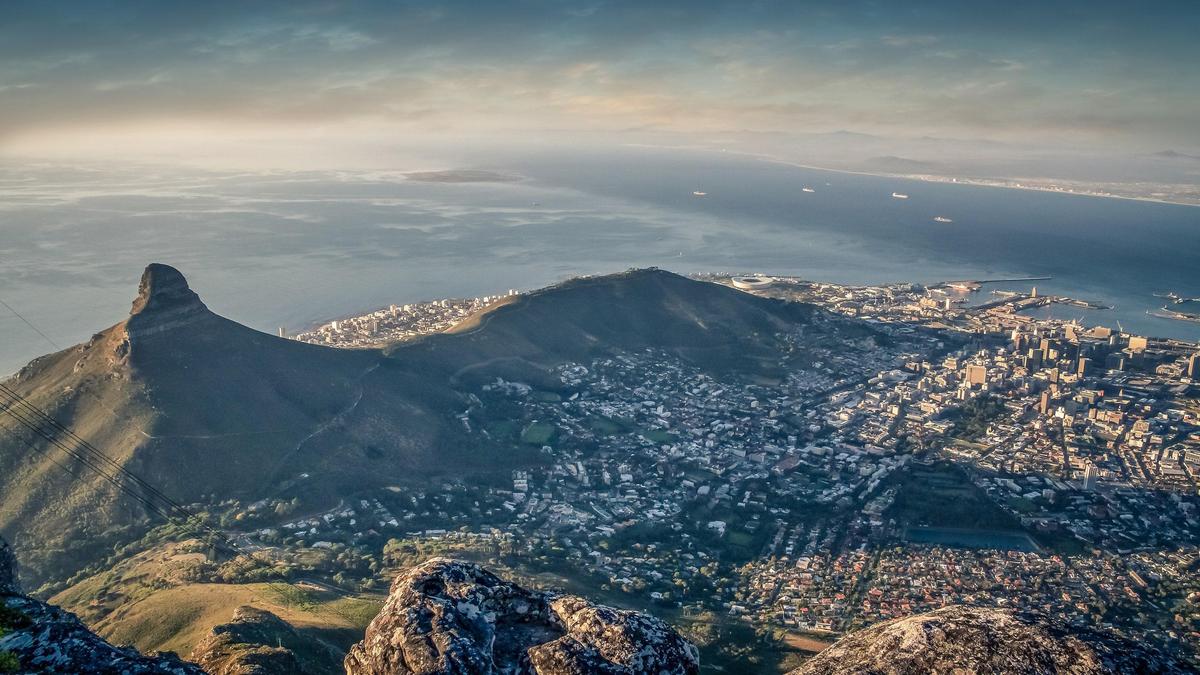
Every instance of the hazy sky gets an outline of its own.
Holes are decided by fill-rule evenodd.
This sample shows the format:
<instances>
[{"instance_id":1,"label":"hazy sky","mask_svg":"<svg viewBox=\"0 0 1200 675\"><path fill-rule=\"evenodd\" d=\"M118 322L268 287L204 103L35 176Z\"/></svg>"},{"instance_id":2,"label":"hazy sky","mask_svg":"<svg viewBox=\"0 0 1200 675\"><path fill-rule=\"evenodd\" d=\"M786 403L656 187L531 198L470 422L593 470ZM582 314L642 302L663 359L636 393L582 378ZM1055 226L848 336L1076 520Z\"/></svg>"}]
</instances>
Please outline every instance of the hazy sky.
<instances>
[{"instance_id":1,"label":"hazy sky","mask_svg":"<svg viewBox=\"0 0 1200 675\"><path fill-rule=\"evenodd\" d=\"M1196 152L1200 138L1200 2L1031 2L709 1L351 2L301 0L230 2L5 0L0 25L0 150L23 154L91 147L134 148L270 136L295 139L419 139L442 136L506 138L555 132L819 132L844 129L871 134L1046 141L1150 151L1168 149Z\"/></svg>"}]
</instances>

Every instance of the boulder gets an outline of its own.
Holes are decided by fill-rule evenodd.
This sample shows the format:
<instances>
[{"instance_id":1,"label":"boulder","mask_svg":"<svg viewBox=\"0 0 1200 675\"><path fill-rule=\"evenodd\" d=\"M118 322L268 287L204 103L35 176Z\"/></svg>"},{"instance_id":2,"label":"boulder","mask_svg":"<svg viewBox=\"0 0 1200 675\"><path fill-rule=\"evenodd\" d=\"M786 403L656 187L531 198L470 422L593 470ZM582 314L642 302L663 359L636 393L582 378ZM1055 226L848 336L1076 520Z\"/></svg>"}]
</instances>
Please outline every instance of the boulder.
<instances>
[{"instance_id":1,"label":"boulder","mask_svg":"<svg viewBox=\"0 0 1200 675\"><path fill-rule=\"evenodd\" d=\"M643 614L594 604L582 598L529 590L499 577L475 563L436 557L398 577L382 610L367 629L365 639L353 647L344 662L347 675L478 675L505 673L537 675L612 674L696 675L699 671L698 650L663 621Z\"/></svg>"},{"instance_id":2,"label":"boulder","mask_svg":"<svg viewBox=\"0 0 1200 675\"><path fill-rule=\"evenodd\" d=\"M1019 614L997 609L950 606L927 613L884 622L847 635L789 675L862 675L975 674L1035 675L1063 673L1074 675L1117 675L1123 673L1184 673L1193 672L1157 648L1110 633L1077 627L1043 615Z\"/></svg>"}]
</instances>

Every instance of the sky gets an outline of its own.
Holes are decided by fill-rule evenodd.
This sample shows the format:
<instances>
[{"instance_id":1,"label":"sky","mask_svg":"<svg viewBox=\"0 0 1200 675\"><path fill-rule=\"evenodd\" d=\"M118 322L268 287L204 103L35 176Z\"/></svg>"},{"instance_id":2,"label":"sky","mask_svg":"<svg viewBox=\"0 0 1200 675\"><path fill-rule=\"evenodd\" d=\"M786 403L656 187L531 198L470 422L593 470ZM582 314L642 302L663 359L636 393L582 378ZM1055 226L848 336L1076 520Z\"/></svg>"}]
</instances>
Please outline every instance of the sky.
<instances>
[{"instance_id":1,"label":"sky","mask_svg":"<svg viewBox=\"0 0 1200 675\"><path fill-rule=\"evenodd\" d=\"M658 134L674 138L724 133L799 134L842 131L902 138L936 137L1200 154L1200 2L1051 2L873 1L805 2L666 0L340 2L335 0L220 2L4 0L0 26L0 154L185 152L222 145L257 148L264 139L299 145L313 157L337 147L450 139L479 142Z\"/></svg>"}]
</instances>

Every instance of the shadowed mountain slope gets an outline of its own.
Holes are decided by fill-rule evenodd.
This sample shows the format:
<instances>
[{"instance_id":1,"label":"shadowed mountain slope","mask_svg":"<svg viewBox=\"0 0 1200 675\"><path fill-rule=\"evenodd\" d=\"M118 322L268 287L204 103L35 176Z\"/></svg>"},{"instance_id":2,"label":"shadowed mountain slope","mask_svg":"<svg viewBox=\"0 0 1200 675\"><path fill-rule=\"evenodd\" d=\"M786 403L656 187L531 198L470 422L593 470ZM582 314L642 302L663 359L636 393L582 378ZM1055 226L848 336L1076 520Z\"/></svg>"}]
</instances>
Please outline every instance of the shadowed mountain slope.
<instances>
[{"instance_id":1,"label":"shadowed mountain slope","mask_svg":"<svg viewBox=\"0 0 1200 675\"><path fill-rule=\"evenodd\" d=\"M209 312L174 268L153 264L146 269L129 318L97 334L87 343L33 361L5 385L93 443L112 462L133 472L174 499L187 504L205 495L242 496L269 493L290 477L335 466L321 486L336 490L355 479L356 464L339 456L331 432L366 394L361 379L382 360L378 352L327 349L269 336ZM124 536L113 529L144 522L145 509L106 480L5 415L0 444L0 527L28 551L29 577L39 580L43 559L89 556L88 548L103 548ZM421 461L414 448L436 445L439 423L428 420L430 400L425 407L393 405L389 428L405 441L376 459L376 471L409 471ZM291 471L293 458L310 444L322 447L321 460ZM384 400L405 396L401 384L375 395ZM28 410L14 410L32 420Z\"/></svg>"},{"instance_id":2,"label":"shadowed mountain slope","mask_svg":"<svg viewBox=\"0 0 1200 675\"><path fill-rule=\"evenodd\" d=\"M721 285L691 280L662 270L648 269L598 277L579 278L539 291L509 298L465 321L446 334L431 336L421 343L396 347L393 356L424 352L447 367L457 365L459 375L505 361L527 360L539 365L567 360L583 361L600 354L653 348L663 350L715 373L776 368L779 354L776 334L800 323L808 322L819 310L809 305L757 297Z\"/></svg>"},{"instance_id":3,"label":"shadowed mountain slope","mask_svg":"<svg viewBox=\"0 0 1200 675\"><path fill-rule=\"evenodd\" d=\"M115 462L181 503L291 495L316 504L333 502L359 490L442 474L505 471L535 459L533 450L499 446L485 438L467 435L456 415L466 408L466 394L476 382L497 377L547 378L551 367L608 353L656 348L715 372L779 370L781 344L777 333L825 314L809 306L766 299L653 269L575 280L491 306L452 332L394 346L386 351L333 349L277 338L237 324L210 311L176 269L155 263L146 269L129 317L82 344L33 361L5 384L87 439ZM148 521L146 509L86 468L4 415L0 422L0 530L17 542L30 579L60 578L80 561L95 560Z\"/></svg>"}]
</instances>

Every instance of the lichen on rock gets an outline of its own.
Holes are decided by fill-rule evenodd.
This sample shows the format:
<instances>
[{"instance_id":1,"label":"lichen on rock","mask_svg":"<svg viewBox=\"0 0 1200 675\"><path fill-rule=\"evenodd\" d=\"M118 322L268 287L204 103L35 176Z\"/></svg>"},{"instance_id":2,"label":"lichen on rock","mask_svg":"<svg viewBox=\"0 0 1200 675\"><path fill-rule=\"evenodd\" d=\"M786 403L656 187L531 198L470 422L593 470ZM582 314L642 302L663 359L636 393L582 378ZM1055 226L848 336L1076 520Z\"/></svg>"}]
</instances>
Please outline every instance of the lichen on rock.
<instances>
[{"instance_id":1,"label":"lichen on rock","mask_svg":"<svg viewBox=\"0 0 1200 675\"><path fill-rule=\"evenodd\" d=\"M1054 618L995 609L954 606L886 622L849 634L788 675L895 675L954 674L1037 675L1059 673L1075 675L1117 675L1125 673L1191 673L1173 657L1157 649L1108 632L1068 625Z\"/></svg>"},{"instance_id":2,"label":"lichen on rock","mask_svg":"<svg viewBox=\"0 0 1200 675\"><path fill-rule=\"evenodd\" d=\"M205 675L199 667L182 661L173 655L145 656L132 649L113 646L92 632L71 613L21 594L17 583L15 563L9 546L0 538L0 616L3 620L0 632L0 653L6 653L16 660L20 673L70 673L80 675Z\"/></svg>"},{"instance_id":3,"label":"lichen on rock","mask_svg":"<svg viewBox=\"0 0 1200 675\"><path fill-rule=\"evenodd\" d=\"M474 563L436 557L395 579L388 601L369 627L363 641L354 646L344 662L347 675L459 674L480 675L498 673L549 675L620 674L693 675L699 672L698 651L662 620L639 613L596 605L582 598L532 591L501 578Z\"/></svg>"}]
</instances>

